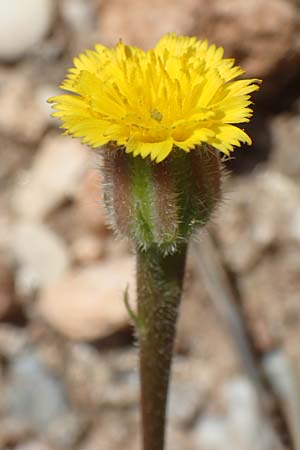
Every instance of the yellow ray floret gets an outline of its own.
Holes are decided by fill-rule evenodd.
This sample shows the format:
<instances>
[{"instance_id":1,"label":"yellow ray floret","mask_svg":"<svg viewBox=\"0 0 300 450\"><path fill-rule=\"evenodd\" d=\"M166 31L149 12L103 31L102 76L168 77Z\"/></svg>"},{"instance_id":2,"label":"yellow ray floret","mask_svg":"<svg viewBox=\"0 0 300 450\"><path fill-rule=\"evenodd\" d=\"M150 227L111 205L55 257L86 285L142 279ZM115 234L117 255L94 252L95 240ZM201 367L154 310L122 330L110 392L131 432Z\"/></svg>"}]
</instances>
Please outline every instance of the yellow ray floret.
<instances>
[{"instance_id":1,"label":"yellow ray floret","mask_svg":"<svg viewBox=\"0 0 300 450\"><path fill-rule=\"evenodd\" d=\"M238 124L248 122L252 114L250 94L258 89L260 81L256 79L234 80L243 73L241 68L234 65L234 59L223 59L223 49L192 37L178 36L172 32L162 37L154 49L145 52L138 48L126 45L120 42L112 49L97 44L94 51L89 50L74 59L74 67L70 69L66 79L60 87L72 93L58 96L49 99L56 111L53 115L63 122L62 126L66 134L82 138L84 142L95 148L112 141L125 148L126 152L147 157L159 162L166 158L175 146L187 152L202 143L207 143L227 154L242 143L252 144L248 134L233 124Z\"/></svg>"}]
</instances>

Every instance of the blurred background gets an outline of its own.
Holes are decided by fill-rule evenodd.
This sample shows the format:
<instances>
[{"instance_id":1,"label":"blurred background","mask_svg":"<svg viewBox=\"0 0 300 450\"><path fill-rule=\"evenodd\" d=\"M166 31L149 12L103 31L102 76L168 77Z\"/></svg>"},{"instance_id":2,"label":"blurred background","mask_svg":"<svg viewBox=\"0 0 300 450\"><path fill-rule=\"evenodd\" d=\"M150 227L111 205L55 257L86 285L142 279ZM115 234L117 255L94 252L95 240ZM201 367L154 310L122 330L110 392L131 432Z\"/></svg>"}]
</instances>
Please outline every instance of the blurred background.
<instances>
[{"instance_id":1,"label":"blurred background","mask_svg":"<svg viewBox=\"0 0 300 450\"><path fill-rule=\"evenodd\" d=\"M116 241L106 226L101 199L101 181L97 157L77 140L61 136L57 121L51 118L46 99L56 93L73 56L97 42L112 46L121 38L127 43L150 48L163 33L170 31L205 38L224 47L226 56L235 57L245 70L247 77L259 77L265 81L255 100L255 116L248 130L254 141L252 148L240 148L225 165L231 176L225 180L224 200L209 229L195 238L189 255L185 294L181 307L169 410L170 421L168 450L300 450L300 116L300 0L19 0L0 1L0 402L0 450L105 450L138 450L138 388L137 359L133 334L123 302L124 290L128 282L134 303L134 260L129 243Z\"/></svg>"}]
</instances>

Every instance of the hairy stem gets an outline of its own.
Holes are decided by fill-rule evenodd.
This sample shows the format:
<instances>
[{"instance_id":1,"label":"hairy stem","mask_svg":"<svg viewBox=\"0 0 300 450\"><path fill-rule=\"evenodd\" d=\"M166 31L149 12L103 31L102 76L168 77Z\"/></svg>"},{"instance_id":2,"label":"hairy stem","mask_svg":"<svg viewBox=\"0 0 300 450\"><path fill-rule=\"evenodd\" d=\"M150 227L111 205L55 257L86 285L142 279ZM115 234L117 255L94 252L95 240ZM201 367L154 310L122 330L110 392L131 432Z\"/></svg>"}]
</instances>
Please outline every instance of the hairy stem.
<instances>
[{"instance_id":1,"label":"hairy stem","mask_svg":"<svg viewBox=\"0 0 300 450\"><path fill-rule=\"evenodd\" d=\"M178 307L181 297L187 247L184 243L174 255L163 256L156 247L143 251L137 250L137 283L138 305L138 330L140 357L141 405L143 436L143 450L164 450L167 395L169 382Z\"/></svg>"}]
</instances>

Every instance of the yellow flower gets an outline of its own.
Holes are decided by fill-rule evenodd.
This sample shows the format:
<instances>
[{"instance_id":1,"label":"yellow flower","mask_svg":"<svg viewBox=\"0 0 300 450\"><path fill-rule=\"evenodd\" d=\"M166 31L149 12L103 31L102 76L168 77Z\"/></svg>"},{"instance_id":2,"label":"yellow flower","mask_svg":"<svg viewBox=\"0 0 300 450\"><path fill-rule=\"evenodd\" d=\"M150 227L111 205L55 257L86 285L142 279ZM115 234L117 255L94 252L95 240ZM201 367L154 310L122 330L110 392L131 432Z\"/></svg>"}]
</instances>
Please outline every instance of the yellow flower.
<instances>
[{"instance_id":1,"label":"yellow flower","mask_svg":"<svg viewBox=\"0 0 300 450\"><path fill-rule=\"evenodd\" d=\"M192 37L178 36L172 33L163 36L154 48L146 52L138 48L126 45L120 42L112 49L97 44L94 51L89 50L74 59L74 68L70 69L68 75L61 88L72 93L54 97L49 100L57 111L52 115L62 120L65 134L83 138L83 142L95 148L112 141L125 148L126 152L145 157L149 156L157 162L164 160L173 148L177 147L188 152L196 146L206 143L227 154L242 143L251 144L251 139L243 130L233 125L249 121L252 114L250 94L259 88L259 79L234 80L244 72L240 67L234 65L234 59L223 59L223 49Z\"/></svg>"}]
</instances>

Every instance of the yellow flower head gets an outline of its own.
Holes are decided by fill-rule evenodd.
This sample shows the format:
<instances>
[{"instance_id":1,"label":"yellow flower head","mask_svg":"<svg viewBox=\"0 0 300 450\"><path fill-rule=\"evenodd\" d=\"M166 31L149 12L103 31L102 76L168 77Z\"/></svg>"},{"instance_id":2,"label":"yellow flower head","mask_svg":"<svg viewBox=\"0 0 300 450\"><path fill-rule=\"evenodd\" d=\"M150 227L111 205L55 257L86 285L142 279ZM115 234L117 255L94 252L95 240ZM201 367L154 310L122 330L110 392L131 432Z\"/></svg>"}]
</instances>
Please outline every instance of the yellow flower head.
<instances>
[{"instance_id":1,"label":"yellow flower head","mask_svg":"<svg viewBox=\"0 0 300 450\"><path fill-rule=\"evenodd\" d=\"M259 88L259 79L234 80L244 72L240 67L234 65L234 59L223 59L223 49L192 37L178 36L172 33L162 36L155 48L146 52L138 48L119 42L115 48L107 48L97 44L94 51L89 50L74 59L74 65L61 87L72 94L61 95L49 99L57 111L52 115L62 120L66 134L83 138L83 142L95 148L112 141L125 148L126 152L151 158L157 162L164 160L175 146L187 152L197 146L206 143L227 154L242 143L251 144L251 139L244 131L234 125L248 121L252 114L250 94Z\"/></svg>"}]
</instances>

